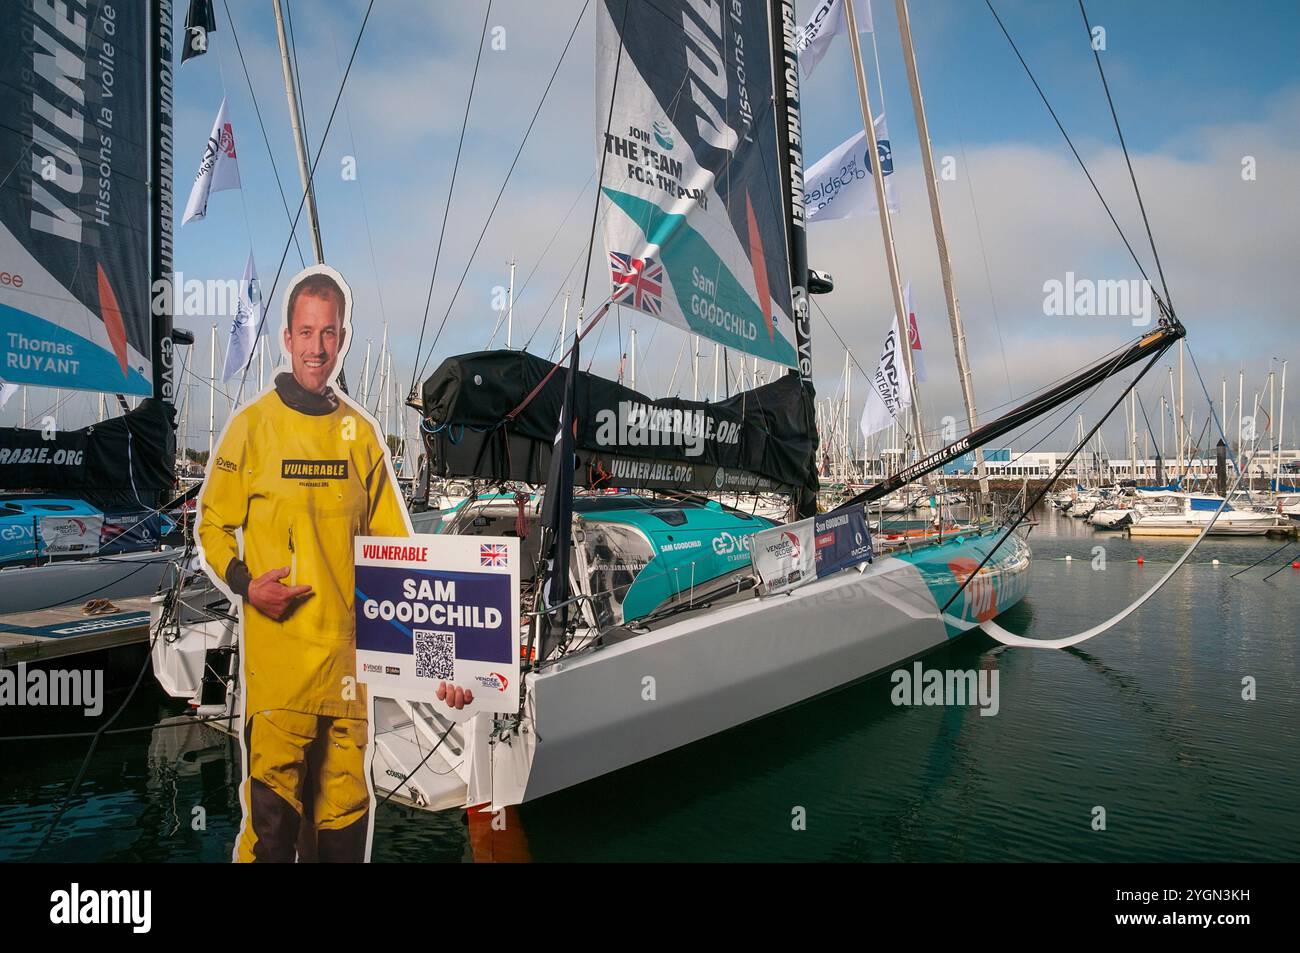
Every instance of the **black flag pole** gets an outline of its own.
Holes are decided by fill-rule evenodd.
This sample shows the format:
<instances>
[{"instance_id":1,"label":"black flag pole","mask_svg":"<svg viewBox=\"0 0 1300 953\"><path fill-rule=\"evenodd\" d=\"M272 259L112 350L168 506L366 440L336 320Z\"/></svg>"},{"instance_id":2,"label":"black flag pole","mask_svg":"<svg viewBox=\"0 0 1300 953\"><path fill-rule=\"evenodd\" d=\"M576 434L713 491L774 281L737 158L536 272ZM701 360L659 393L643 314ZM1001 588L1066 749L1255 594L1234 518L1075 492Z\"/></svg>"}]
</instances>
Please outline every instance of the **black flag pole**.
<instances>
[{"instance_id":1,"label":"black flag pole","mask_svg":"<svg viewBox=\"0 0 1300 953\"><path fill-rule=\"evenodd\" d=\"M536 662L539 666L562 641L567 630L569 614L569 561L571 545L575 455L574 439L580 346L592 255L596 234L608 151L605 147L612 121L624 46L623 33L631 0L625 0L619 31L619 45L614 71L606 122L600 148L601 154L579 308L565 381L565 391L543 504L542 523L546 534L543 540L543 552L548 555L544 579L545 605L557 607L558 616L554 619L548 611L537 618L541 634Z\"/></svg>"}]
</instances>

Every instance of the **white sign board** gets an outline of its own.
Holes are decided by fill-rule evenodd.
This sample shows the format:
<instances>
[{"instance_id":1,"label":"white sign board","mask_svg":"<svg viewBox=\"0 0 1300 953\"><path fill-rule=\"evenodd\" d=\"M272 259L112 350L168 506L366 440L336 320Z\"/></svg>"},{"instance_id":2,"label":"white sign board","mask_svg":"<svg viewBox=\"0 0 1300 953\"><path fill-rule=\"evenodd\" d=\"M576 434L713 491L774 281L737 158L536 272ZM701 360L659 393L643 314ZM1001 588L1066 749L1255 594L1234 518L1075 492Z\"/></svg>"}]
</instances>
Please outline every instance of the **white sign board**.
<instances>
[{"instance_id":1,"label":"white sign board","mask_svg":"<svg viewBox=\"0 0 1300 953\"><path fill-rule=\"evenodd\" d=\"M39 554L45 556L91 555L99 551L103 524L103 516L79 516L75 517L45 516L39 519Z\"/></svg>"},{"instance_id":2,"label":"white sign board","mask_svg":"<svg viewBox=\"0 0 1300 953\"><path fill-rule=\"evenodd\" d=\"M355 606L358 679L379 696L433 702L442 683L472 691L473 701L453 717L465 717L481 711L512 712L518 710L520 642L519 540L511 537L419 535L403 538L357 537L355 541Z\"/></svg>"}]
</instances>

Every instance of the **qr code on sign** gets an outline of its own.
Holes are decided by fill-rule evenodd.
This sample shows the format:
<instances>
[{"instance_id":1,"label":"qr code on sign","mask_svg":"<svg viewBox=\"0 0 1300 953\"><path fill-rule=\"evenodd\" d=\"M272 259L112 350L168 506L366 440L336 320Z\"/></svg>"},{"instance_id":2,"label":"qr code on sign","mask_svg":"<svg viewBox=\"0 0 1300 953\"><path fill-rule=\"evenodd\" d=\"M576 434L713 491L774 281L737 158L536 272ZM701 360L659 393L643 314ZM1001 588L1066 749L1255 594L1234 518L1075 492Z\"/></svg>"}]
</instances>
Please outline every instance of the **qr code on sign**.
<instances>
[{"instance_id":1,"label":"qr code on sign","mask_svg":"<svg viewBox=\"0 0 1300 953\"><path fill-rule=\"evenodd\" d=\"M417 677L446 680L454 678L455 638L454 633L420 629L413 629Z\"/></svg>"}]
</instances>

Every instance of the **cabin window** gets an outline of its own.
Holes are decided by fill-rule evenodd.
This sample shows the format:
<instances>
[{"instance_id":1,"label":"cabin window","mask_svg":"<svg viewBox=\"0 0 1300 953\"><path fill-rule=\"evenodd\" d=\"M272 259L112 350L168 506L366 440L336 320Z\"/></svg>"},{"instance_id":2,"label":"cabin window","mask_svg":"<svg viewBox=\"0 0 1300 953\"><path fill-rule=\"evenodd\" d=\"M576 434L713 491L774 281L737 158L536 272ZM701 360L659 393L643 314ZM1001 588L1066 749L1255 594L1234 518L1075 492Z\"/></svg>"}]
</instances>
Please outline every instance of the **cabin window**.
<instances>
[{"instance_id":1,"label":"cabin window","mask_svg":"<svg viewBox=\"0 0 1300 953\"><path fill-rule=\"evenodd\" d=\"M639 532L630 527L614 523L584 522L580 543L587 580L587 590L591 600L597 626L601 628L624 623L623 607L629 588L654 555L648 540Z\"/></svg>"}]
</instances>

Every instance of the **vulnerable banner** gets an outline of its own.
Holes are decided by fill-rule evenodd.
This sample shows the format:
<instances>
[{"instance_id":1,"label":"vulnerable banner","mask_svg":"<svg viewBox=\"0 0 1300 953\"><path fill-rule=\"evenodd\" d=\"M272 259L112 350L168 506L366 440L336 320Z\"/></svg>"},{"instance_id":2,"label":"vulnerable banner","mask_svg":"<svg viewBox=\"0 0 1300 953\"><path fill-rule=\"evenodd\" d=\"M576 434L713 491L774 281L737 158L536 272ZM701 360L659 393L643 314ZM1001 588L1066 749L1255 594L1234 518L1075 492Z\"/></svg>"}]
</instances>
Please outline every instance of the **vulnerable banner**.
<instances>
[{"instance_id":1,"label":"vulnerable banner","mask_svg":"<svg viewBox=\"0 0 1300 953\"><path fill-rule=\"evenodd\" d=\"M149 240L149 133L147 125L147 3L88 0L73 4L9 0L0 19L0 207L0 374L7 382L142 395L153 392Z\"/></svg>"},{"instance_id":2,"label":"vulnerable banner","mask_svg":"<svg viewBox=\"0 0 1300 953\"><path fill-rule=\"evenodd\" d=\"M358 678L380 696L432 703L442 683L472 691L474 700L460 713L448 713L457 719L480 711L515 712L519 703L519 546L516 537L418 535L404 538L362 537L355 538L355 605Z\"/></svg>"},{"instance_id":3,"label":"vulnerable banner","mask_svg":"<svg viewBox=\"0 0 1300 953\"><path fill-rule=\"evenodd\" d=\"M763 583L764 591L769 594L784 592L852 566L872 561L872 543L863 508L859 507L815 517L761 531L755 534L750 548L752 562Z\"/></svg>"},{"instance_id":4,"label":"vulnerable banner","mask_svg":"<svg viewBox=\"0 0 1300 953\"><path fill-rule=\"evenodd\" d=\"M580 371L576 383L575 482L580 486L740 492L788 492L814 480L812 462L816 440L815 406L797 376L782 374L770 383L712 402L667 398L657 400L596 375ZM517 351L492 351L449 357L423 384L422 403L435 475L546 483L566 377L542 358Z\"/></svg>"}]
</instances>

